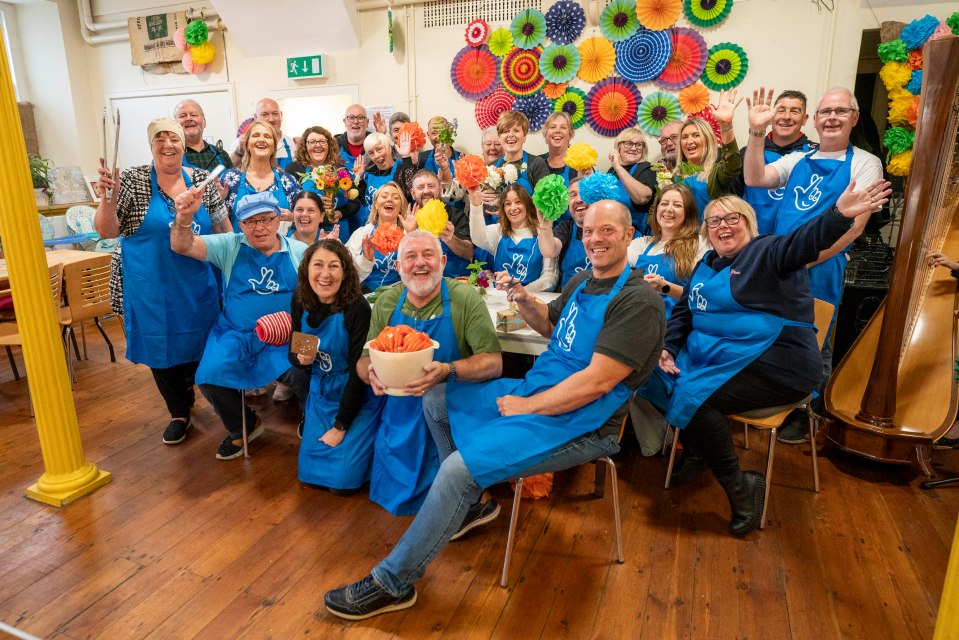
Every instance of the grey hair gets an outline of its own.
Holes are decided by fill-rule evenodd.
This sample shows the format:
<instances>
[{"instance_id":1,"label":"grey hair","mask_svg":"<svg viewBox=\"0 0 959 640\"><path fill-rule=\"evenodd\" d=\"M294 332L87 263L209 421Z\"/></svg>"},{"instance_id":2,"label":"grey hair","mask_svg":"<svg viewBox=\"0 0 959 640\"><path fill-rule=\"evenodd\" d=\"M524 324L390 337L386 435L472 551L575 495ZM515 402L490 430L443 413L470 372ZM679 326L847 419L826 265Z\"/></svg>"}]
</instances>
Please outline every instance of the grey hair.
<instances>
[{"instance_id":1,"label":"grey hair","mask_svg":"<svg viewBox=\"0 0 959 640\"><path fill-rule=\"evenodd\" d=\"M409 123L411 120L407 114L403 112L394 112L390 117L388 123L388 128L392 128L392 125L397 122L404 123Z\"/></svg>"},{"instance_id":2,"label":"grey hair","mask_svg":"<svg viewBox=\"0 0 959 640\"><path fill-rule=\"evenodd\" d=\"M483 130L481 136L481 142L486 139L487 136L492 136L498 139L498 134L496 126L491 126Z\"/></svg>"},{"instance_id":3,"label":"grey hair","mask_svg":"<svg viewBox=\"0 0 959 640\"><path fill-rule=\"evenodd\" d=\"M417 229L404 235L398 246L396 254L398 259L403 255L403 251L409 240L421 237L426 237L431 239L437 251L442 253L442 247L439 238L430 232L421 229Z\"/></svg>"},{"instance_id":4,"label":"grey hair","mask_svg":"<svg viewBox=\"0 0 959 640\"><path fill-rule=\"evenodd\" d=\"M826 97L830 95L839 94L848 96L850 100L850 104L851 108L857 111L860 109L859 104L853 92L848 88L840 86L836 86L827 90L820 99L817 105L817 111Z\"/></svg>"},{"instance_id":5,"label":"grey hair","mask_svg":"<svg viewBox=\"0 0 959 640\"><path fill-rule=\"evenodd\" d=\"M202 106L195 100L191 98L186 98L177 103L175 106L173 114L173 118L176 119L178 113L182 105L189 103L196 105L199 110L201 116L205 116Z\"/></svg>"},{"instance_id":6,"label":"grey hair","mask_svg":"<svg viewBox=\"0 0 959 640\"><path fill-rule=\"evenodd\" d=\"M389 149L392 147L392 141L388 135L377 132L373 132L366 136L363 144L365 152L369 153L378 146L382 144Z\"/></svg>"}]
</instances>

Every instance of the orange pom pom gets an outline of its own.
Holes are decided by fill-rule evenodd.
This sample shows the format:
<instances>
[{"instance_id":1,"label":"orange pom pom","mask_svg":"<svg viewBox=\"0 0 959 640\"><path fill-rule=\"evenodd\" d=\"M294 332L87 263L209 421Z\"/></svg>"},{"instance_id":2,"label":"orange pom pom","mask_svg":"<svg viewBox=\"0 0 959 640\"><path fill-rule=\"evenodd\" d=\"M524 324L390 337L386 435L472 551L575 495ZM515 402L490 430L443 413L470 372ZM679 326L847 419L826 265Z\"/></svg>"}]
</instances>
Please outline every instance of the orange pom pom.
<instances>
[{"instance_id":1,"label":"orange pom pom","mask_svg":"<svg viewBox=\"0 0 959 640\"><path fill-rule=\"evenodd\" d=\"M919 108L920 96L915 96L906 111L906 119L909 124L914 127L917 125Z\"/></svg>"},{"instance_id":2,"label":"orange pom pom","mask_svg":"<svg viewBox=\"0 0 959 640\"><path fill-rule=\"evenodd\" d=\"M523 482L521 498L535 500L548 497L551 491L553 483L553 473L549 472L541 474L525 477ZM515 489L515 482L511 480L511 486Z\"/></svg>"},{"instance_id":3,"label":"orange pom pom","mask_svg":"<svg viewBox=\"0 0 959 640\"><path fill-rule=\"evenodd\" d=\"M399 132L400 135L408 134L411 140L410 149L412 151L418 150L424 147L426 142L426 136L423 130L417 122L409 122L402 125Z\"/></svg>"},{"instance_id":4,"label":"orange pom pom","mask_svg":"<svg viewBox=\"0 0 959 640\"><path fill-rule=\"evenodd\" d=\"M462 155L454 164L456 180L460 185L467 189L471 189L477 186L488 177L488 170L486 165L481 157L473 154Z\"/></svg>"},{"instance_id":5,"label":"orange pom pom","mask_svg":"<svg viewBox=\"0 0 959 640\"><path fill-rule=\"evenodd\" d=\"M372 236L372 242L377 251L385 255L396 251L402 238L405 234L403 229L395 225L378 225Z\"/></svg>"},{"instance_id":6,"label":"orange pom pom","mask_svg":"<svg viewBox=\"0 0 959 640\"><path fill-rule=\"evenodd\" d=\"M908 57L908 63L911 69L916 70L921 70L923 66L923 55L921 49L915 49L917 50L910 51Z\"/></svg>"}]
</instances>

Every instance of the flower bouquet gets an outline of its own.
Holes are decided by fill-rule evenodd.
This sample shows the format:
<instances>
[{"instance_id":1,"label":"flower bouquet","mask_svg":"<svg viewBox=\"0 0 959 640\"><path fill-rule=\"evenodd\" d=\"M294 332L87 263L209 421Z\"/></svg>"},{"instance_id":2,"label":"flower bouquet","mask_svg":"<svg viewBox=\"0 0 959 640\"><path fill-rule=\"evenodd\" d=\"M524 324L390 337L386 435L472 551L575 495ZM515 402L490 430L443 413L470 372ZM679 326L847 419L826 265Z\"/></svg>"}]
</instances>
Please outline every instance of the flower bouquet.
<instances>
[{"instance_id":1,"label":"flower bouquet","mask_svg":"<svg viewBox=\"0 0 959 640\"><path fill-rule=\"evenodd\" d=\"M308 190L315 190L330 198L337 199L340 195L345 200L351 200L359 197L359 193L348 170L342 166L338 168L332 165L321 165L307 172L299 175L301 185ZM327 211L325 215L325 223L334 222L330 217L334 211ZM314 189L310 188L307 182L312 182Z\"/></svg>"},{"instance_id":2,"label":"flower bouquet","mask_svg":"<svg viewBox=\"0 0 959 640\"><path fill-rule=\"evenodd\" d=\"M492 285L492 281L493 273L483 268L488 264L484 261L473 261L466 267L469 271L468 281L477 291L482 297L487 294L486 290Z\"/></svg>"},{"instance_id":3,"label":"flower bouquet","mask_svg":"<svg viewBox=\"0 0 959 640\"><path fill-rule=\"evenodd\" d=\"M667 185L681 182L686 178L699 174L702 170L701 166L686 162L681 163L678 171L675 172L667 167L664 163L660 162L652 165L651 167L656 176L657 184L660 189Z\"/></svg>"}]
</instances>

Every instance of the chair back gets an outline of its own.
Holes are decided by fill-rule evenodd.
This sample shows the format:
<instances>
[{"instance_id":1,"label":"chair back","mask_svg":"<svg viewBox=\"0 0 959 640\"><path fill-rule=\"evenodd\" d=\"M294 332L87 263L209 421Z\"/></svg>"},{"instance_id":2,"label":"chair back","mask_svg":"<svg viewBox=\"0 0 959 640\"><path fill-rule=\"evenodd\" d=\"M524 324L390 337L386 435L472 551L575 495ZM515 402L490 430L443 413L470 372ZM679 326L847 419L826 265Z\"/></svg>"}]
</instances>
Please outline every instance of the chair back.
<instances>
[{"instance_id":1,"label":"chair back","mask_svg":"<svg viewBox=\"0 0 959 640\"><path fill-rule=\"evenodd\" d=\"M55 230L53 222L47 217L41 214L38 214L39 223L43 240L51 240L55 235Z\"/></svg>"},{"instance_id":2,"label":"chair back","mask_svg":"<svg viewBox=\"0 0 959 640\"><path fill-rule=\"evenodd\" d=\"M818 299L814 299L814 305L815 325L817 329L817 341L821 351L833 316L835 306L825 301Z\"/></svg>"},{"instance_id":3,"label":"chair back","mask_svg":"<svg viewBox=\"0 0 959 640\"><path fill-rule=\"evenodd\" d=\"M68 229L72 234L95 233L94 221L96 209L86 205L76 205L67 209L65 216ZM118 238L91 240L79 243L81 250L112 253L118 243Z\"/></svg>"},{"instance_id":4,"label":"chair back","mask_svg":"<svg viewBox=\"0 0 959 640\"><path fill-rule=\"evenodd\" d=\"M69 311L69 323L100 317L112 313L109 301L109 284L111 272L110 263L112 257L106 253L85 260L66 265L63 269L63 278L66 284L66 300Z\"/></svg>"}]
</instances>

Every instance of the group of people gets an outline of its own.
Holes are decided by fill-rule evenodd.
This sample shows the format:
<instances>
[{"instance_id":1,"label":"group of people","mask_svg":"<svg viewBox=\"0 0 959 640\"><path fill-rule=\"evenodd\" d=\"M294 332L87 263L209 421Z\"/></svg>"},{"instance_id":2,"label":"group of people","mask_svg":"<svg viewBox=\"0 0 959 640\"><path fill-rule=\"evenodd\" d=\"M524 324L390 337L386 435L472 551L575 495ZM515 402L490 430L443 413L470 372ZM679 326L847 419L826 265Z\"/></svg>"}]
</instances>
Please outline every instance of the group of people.
<instances>
[{"instance_id":1,"label":"group of people","mask_svg":"<svg viewBox=\"0 0 959 640\"><path fill-rule=\"evenodd\" d=\"M256 119L233 147L232 167L220 180L207 181L210 164L227 164L226 152L202 140L203 114L194 100L178 104L175 119L158 118L147 129L154 162L113 173L100 166L101 201L94 221L102 237L122 236L111 285L114 307L126 324L129 360L149 366L172 417L162 441L173 445L186 439L196 383L228 430L216 458L240 457L244 422L251 442L264 433L262 422L241 399L244 391L281 381L302 403L300 479L343 495L369 485L370 498L393 514L417 516L390 554L363 579L325 595L329 612L353 620L413 606L416 581L447 542L497 517L500 508L483 489L510 478L563 469L617 451L621 422L633 403L647 409L632 416L644 452L655 444L647 439L650 412L682 430L685 456L675 474L689 477L709 467L728 495L733 535L743 536L760 526L764 477L740 468L724 415L791 404L823 385L830 355L819 351L813 323L813 298L839 305L845 249L891 194L878 159L848 141L859 114L856 99L846 88L827 91L812 114L819 145L804 137L807 103L803 93L757 90L748 101L748 143L740 151L731 121L743 99L722 92L713 108L719 131L697 118L665 124L658 140L663 159L653 166L642 130L629 128L616 138L608 157L619 188L588 204L581 197L582 180L563 160L574 131L567 115L554 113L543 129L549 151L541 158L523 150L530 126L522 112L507 112L480 139L485 164L516 167L517 180L498 189L457 185L454 160L462 153L439 139L447 120L429 120L431 150L413 149L401 113L373 128L362 105L348 107L339 136L318 125L291 142L281 133L282 113L271 99L258 102ZM496 281L530 328L551 339L523 379L502 378L502 350L483 298L461 277L476 258L490 262ZM439 344L430 363L398 396L387 393L363 344L399 323L426 333ZM294 331L318 337L317 348L266 344L254 334L258 318L289 310ZM559 174L569 189L569 211L555 225L538 212L531 196L538 180ZM311 180L311 170L327 165L346 170L357 194L327 194ZM416 210L440 199L450 220L439 233L417 229ZM385 230L400 240L394 251L375 241ZM544 305L532 293L556 290L560 296ZM363 293L378 291L372 308Z\"/></svg>"}]
</instances>

